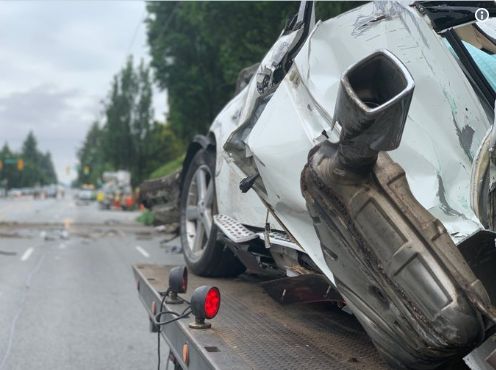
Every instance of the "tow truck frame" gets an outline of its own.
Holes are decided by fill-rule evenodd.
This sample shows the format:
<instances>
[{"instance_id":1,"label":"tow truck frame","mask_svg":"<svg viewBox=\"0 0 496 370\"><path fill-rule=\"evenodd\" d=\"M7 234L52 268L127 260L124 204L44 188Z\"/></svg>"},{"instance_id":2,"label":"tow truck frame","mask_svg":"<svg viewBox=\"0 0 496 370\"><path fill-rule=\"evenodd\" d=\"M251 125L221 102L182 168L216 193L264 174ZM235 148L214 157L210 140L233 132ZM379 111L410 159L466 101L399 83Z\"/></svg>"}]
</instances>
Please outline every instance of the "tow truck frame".
<instances>
[{"instance_id":1,"label":"tow truck frame","mask_svg":"<svg viewBox=\"0 0 496 370\"><path fill-rule=\"evenodd\" d=\"M170 349L169 359L175 364L175 369L300 369L304 368L321 369L390 369L356 319L332 304L280 304L268 295L263 286L265 281L263 277L244 274L237 278L221 279L205 278L189 275L188 292L181 296L188 301L195 288L202 285L217 286L221 292L221 305L218 316L211 320L212 327L208 329L193 329L188 326L195 320L192 315L161 327L160 334ZM137 264L132 267L140 298L148 313L151 333L158 333L159 328L154 324L153 318L160 308L164 293L167 289L169 272L174 266L150 264ZM496 368L496 337L492 337L463 360L449 363L439 369L450 370L468 369L489 370ZM162 310L180 312L189 306L185 303L177 304L164 303ZM176 316L164 313L160 321L166 321ZM169 358L164 356L163 362Z\"/></svg>"},{"instance_id":2,"label":"tow truck frame","mask_svg":"<svg viewBox=\"0 0 496 370\"><path fill-rule=\"evenodd\" d=\"M197 286L206 285L217 286L221 292L221 306L217 317L210 321L213 326L209 329L191 329L188 324L194 321L193 315L161 327L160 333L168 346L177 368L188 369L292 369L300 368L325 369L388 369L385 361L381 358L365 332L354 318L331 304L300 304L282 305L271 298L262 287L263 279L246 274L234 279L210 279L189 275L188 292L182 297L189 299L189 295ZM160 293L167 290L169 270L174 266L166 266L150 264L140 264L132 266L140 298L147 311L150 321L150 331L157 333L159 328L154 324L153 317L158 313L163 297ZM172 304L164 303L163 310L181 312L186 308L187 304ZM163 314L161 321L174 318L172 314Z\"/></svg>"}]
</instances>

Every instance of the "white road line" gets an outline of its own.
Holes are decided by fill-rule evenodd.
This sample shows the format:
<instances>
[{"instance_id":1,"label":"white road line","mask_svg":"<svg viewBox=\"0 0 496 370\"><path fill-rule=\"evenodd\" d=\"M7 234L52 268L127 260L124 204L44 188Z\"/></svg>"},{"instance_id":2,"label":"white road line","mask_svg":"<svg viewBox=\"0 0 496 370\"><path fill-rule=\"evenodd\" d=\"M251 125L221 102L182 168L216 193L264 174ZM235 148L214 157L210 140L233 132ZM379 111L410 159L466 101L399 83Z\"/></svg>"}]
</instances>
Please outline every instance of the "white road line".
<instances>
[{"instance_id":1,"label":"white road line","mask_svg":"<svg viewBox=\"0 0 496 370\"><path fill-rule=\"evenodd\" d=\"M136 250L141 253L144 257L148 258L150 257L149 253L140 246L136 246Z\"/></svg>"},{"instance_id":2,"label":"white road line","mask_svg":"<svg viewBox=\"0 0 496 370\"><path fill-rule=\"evenodd\" d=\"M65 249L66 248L66 244L62 243L59 245L59 249Z\"/></svg>"},{"instance_id":3,"label":"white road line","mask_svg":"<svg viewBox=\"0 0 496 370\"><path fill-rule=\"evenodd\" d=\"M25 261L28 260L34 251L34 248L31 247L27 249L24 253L21 258L21 261Z\"/></svg>"}]
</instances>

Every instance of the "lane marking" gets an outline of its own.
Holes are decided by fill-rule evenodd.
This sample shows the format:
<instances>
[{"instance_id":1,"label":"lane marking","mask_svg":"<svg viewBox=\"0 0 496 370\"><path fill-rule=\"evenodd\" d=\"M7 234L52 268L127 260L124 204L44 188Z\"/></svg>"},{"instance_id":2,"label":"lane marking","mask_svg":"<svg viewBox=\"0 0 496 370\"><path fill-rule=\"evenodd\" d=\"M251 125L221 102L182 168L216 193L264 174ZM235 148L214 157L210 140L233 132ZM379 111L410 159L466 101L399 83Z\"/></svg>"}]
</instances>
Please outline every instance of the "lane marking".
<instances>
[{"instance_id":1,"label":"lane marking","mask_svg":"<svg viewBox=\"0 0 496 370\"><path fill-rule=\"evenodd\" d=\"M65 249L66 247L67 246L63 243L62 242L59 246L59 249Z\"/></svg>"},{"instance_id":2,"label":"lane marking","mask_svg":"<svg viewBox=\"0 0 496 370\"><path fill-rule=\"evenodd\" d=\"M149 253L140 246L136 246L136 250L141 253L144 257L148 258L150 257Z\"/></svg>"},{"instance_id":3,"label":"lane marking","mask_svg":"<svg viewBox=\"0 0 496 370\"><path fill-rule=\"evenodd\" d=\"M28 260L34 251L34 248L31 247L27 249L24 253L21 258L21 261L25 261Z\"/></svg>"}]
</instances>

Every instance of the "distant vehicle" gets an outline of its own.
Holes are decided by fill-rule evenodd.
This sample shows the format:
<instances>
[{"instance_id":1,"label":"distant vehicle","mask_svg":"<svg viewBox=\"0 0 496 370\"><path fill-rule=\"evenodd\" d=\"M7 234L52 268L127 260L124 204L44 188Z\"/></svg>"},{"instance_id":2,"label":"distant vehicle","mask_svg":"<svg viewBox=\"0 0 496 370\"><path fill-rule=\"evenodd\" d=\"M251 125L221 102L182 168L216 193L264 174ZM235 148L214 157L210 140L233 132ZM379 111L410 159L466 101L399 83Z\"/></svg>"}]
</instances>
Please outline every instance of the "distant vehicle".
<instances>
[{"instance_id":1,"label":"distant vehicle","mask_svg":"<svg viewBox=\"0 0 496 370\"><path fill-rule=\"evenodd\" d=\"M35 189L30 187L25 187L27 188L21 188L20 191L21 189L21 194L24 195L34 195L35 193Z\"/></svg>"},{"instance_id":2,"label":"distant vehicle","mask_svg":"<svg viewBox=\"0 0 496 370\"><path fill-rule=\"evenodd\" d=\"M129 171L124 170L121 170L113 172L108 171L103 173L102 177L104 182L107 183L112 183L117 186L120 187L125 187L130 185L131 183L131 175Z\"/></svg>"},{"instance_id":3,"label":"distant vehicle","mask_svg":"<svg viewBox=\"0 0 496 370\"><path fill-rule=\"evenodd\" d=\"M44 187L43 191L46 198L56 198L58 193L58 190L56 185L49 185L45 187Z\"/></svg>"},{"instance_id":4,"label":"distant vehicle","mask_svg":"<svg viewBox=\"0 0 496 370\"><path fill-rule=\"evenodd\" d=\"M38 187L37 187L33 189L32 195L34 199L41 199L45 198L44 190L42 188Z\"/></svg>"},{"instance_id":5,"label":"distant vehicle","mask_svg":"<svg viewBox=\"0 0 496 370\"><path fill-rule=\"evenodd\" d=\"M58 185L53 184L51 185L46 185L42 187L37 186L31 190L26 190L25 193L32 195L35 199L56 198L58 194Z\"/></svg>"},{"instance_id":6,"label":"distant vehicle","mask_svg":"<svg viewBox=\"0 0 496 370\"><path fill-rule=\"evenodd\" d=\"M120 208L124 210L128 210L135 207L135 201L132 192L130 171L121 170L113 172L104 172L102 177L104 184L96 196L101 209Z\"/></svg>"},{"instance_id":7,"label":"distant vehicle","mask_svg":"<svg viewBox=\"0 0 496 370\"><path fill-rule=\"evenodd\" d=\"M66 191L65 187L61 185L57 185L56 187L57 191L57 196L63 199L64 197L65 199L65 195Z\"/></svg>"},{"instance_id":8,"label":"distant vehicle","mask_svg":"<svg viewBox=\"0 0 496 370\"><path fill-rule=\"evenodd\" d=\"M21 190L22 189L10 189L8 192L8 197L13 198L17 198L22 196L23 194Z\"/></svg>"},{"instance_id":9,"label":"distant vehicle","mask_svg":"<svg viewBox=\"0 0 496 370\"><path fill-rule=\"evenodd\" d=\"M80 204L88 204L96 199L96 196L95 191L87 189L81 189L77 194L77 203Z\"/></svg>"}]
</instances>

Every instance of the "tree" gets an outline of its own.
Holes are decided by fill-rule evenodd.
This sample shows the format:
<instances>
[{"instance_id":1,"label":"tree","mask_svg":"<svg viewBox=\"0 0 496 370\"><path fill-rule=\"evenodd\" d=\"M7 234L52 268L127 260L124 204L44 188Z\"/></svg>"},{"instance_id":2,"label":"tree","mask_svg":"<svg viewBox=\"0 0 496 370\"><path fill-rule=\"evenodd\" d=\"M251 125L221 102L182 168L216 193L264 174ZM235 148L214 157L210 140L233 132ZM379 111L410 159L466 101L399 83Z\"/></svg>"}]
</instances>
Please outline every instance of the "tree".
<instances>
[{"instance_id":1,"label":"tree","mask_svg":"<svg viewBox=\"0 0 496 370\"><path fill-rule=\"evenodd\" d=\"M0 185L7 188L18 187L20 182L20 178L19 173L14 166L7 161L17 160L17 155L10 148L6 142L0 152L0 159L2 162L2 168L0 171Z\"/></svg>"},{"instance_id":2,"label":"tree","mask_svg":"<svg viewBox=\"0 0 496 370\"><path fill-rule=\"evenodd\" d=\"M151 64L155 79L161 89L167 89L169 98L169 119L171 127L179 138L186 142L199 133L205 133L215 117L232 96L239 71L244 68L260 61L275 41L291 15L297 13L299 2L258 2L147 2L147 37L152 60ZM332 2L318 6L318 15L325 19L358 5L351 2Z\"/></svg>"},{"instance_id":3,"label":"tree","mask_svg":"<svg viewBox=\"0 0 496 370\"><path fill-rule=\"evenodd\" d=\"M23 141L21 156L24 162L25 166L21 173L21 186L26 187L37 185L41 185L40 157L40 153L38 150L37 141L32 131L30 131L24 142Z\"/></svg>"},{"instance_id":4,"label":"tree","mask_svg":"<svg viewBox=\"0 0 496 370\"><path fill-rule=\"evenodd\" d=\"M101 128L95 122L88 132L82 147L78 153L80 168L78 172L78 184L87 183L98 184L104 170L127 170L131 172L131 178L134 185L141 183L154 168L150 168L150 163L156 163L154 155L159 155L162 149L161 144L157 142L161 137L159 125L153 122L154 113L152 108L153 94L149 68L142 60L138 67L134 67L131 56L124 66L117 74L112 81L108 97L104 104L104 120ZM167 161L175 158L165 158L161 159Z\"/></svg>"},{"instance_id":5,"label":"tree","mask_svg":"<svg viewBox=\"0 0 496 370\"><path fill-rule=\"evenodd\" d=\"M158 122L154 122L148 134L146 141L146 158L143 171L147 176L166 163L179 157L184 151L184 147L181 141L179 140L170 126Z\"/></svg>"},{"instance_id":6,"label":"tree","mask_svg":"<svg viewBox=\"0 0 496 370\"><path fill-rule=\"evenodd\" d=\"M80 164L78 168L78 178L77 182L80 184L90 183L96 185L98 184L102 173L110 167L105 162L102 143L103 136L102 135L102 130L96 120L91 126L86 135L83 145L78 151L77 156Z\"/></svg>"},{"instance_id":7,"label":"tree","mask_svg":"<svg viewBox=\"0 0 496 370\"><path fill-rule=\"evenodd\" d=\"M113 167L121 169L130 169L130 164L133 157L133 151L131 133L131 121L134 104L136 85L132 59L129 58L124 68L114 78L108 99L105 104L105 121L103 129L103 143L105 158Z\"/></svg>"},{"instance_id":8,"label":"tree","mask_svg":"<svg viewBox=\"0 0 496 370\"><path fill-rule=\"evenodd\" d=\"M144 180L147 174L146 169L148 164L147 162L150 158L148 149L150 137L150 131L154 114L152 106L152 88L149 70L141 60L137 73L137 93L136 102L134 108L134 114L131 123L131 133L133 142L134 156L132 163L132 177L136 179L138 183Z\"/></svg>"},{"instance_id":9,"label":"tree","mask_svg":"<svg viewBox=\"0 0 496 370\"><path fill-rule=\"evenodd\" d=\"M29 187L53 184L57 182L57 178L50 152L43 153L39 151L37 141L32 131L30 131L23 143L22 148L20 153L13 152L6 143L0 152L0 159L2 162L2 168L0 171L0 181L9 188L20 187ZM19 166L19 161L22 161L23 166Z\"/></svg>"},{"instance_id":10,"label":"tree","mask_svg":"<svg viewBox=\"0 0 496 370\"><path fill-rule=\"evenodd\" d=\"M217 114L233 95L238 72L245 67L260 61L277 38L290 16L296 13L299 3L295 2L148 2L147 7L147 38L150 49L151 63L149 68L142 61L136 69L131 56L112 80L109 93L104 103L103 121L101 127L91 128L78 154L80 165L78 183L90 182L96 185L104 169L111 170L125 169L131 171L133 184L138 184L157 168L179 156L184 149L185 144L197 133L205 133ZM156 84L163 90L167 89L169 98L169 109L167 124L153 121L152 85L150 67ZM344 2L319 5L317 13L325 17L337 14L357 4Z\"/></svg>"},{"instance_id":11,"label":"tree","mask_svg":"<svg viewBox=\"0 0 496 370\"><path fill-rule=\"evenodd\" d=\"M39 153L40 154L39 163L40 178L39 179L40 183L44 185L52 184L57 182L57 177L55 169L53 165L52 156L51 158L51 153L47 151L47 152L43 154Z\"/></svg>"}]
</instances>

